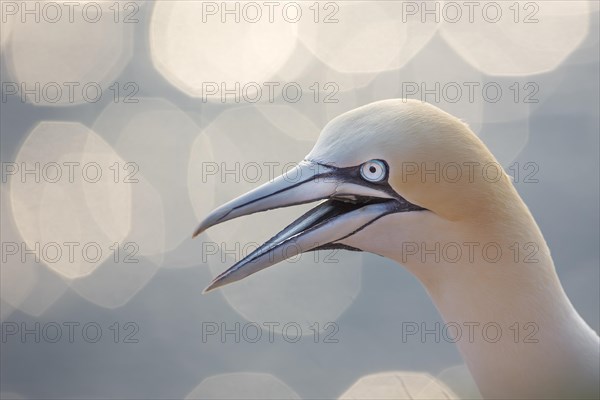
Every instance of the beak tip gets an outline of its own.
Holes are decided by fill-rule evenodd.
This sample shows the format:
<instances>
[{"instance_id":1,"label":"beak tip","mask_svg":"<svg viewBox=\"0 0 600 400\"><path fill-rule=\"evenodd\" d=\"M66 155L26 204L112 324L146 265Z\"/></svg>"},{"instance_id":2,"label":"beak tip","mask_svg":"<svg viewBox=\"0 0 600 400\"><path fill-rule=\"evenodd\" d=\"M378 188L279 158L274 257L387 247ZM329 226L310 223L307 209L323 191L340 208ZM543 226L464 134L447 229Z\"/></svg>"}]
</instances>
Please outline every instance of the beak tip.
<instances>
[{"instance_id":1,"label":"beak tip","mask_svg":"<svg viewBox=\"0 0 600 400\"><path fill-rule=\"evenodd\" d=\"M207 228L206 224L203 221L195 230L192 235L192 239L196 237L205 231Z\"/></svg>"},{"instance_id":2,"label":"beak tip","mask_svg":"<svg viewBox=\"0 0 600 400\"><path fill-rule=\"evenodd\" d=\"M223 285L217 280L213 280L202 292L202 294L206 294L209 292L214 290Z\"/></svg>"},{"instance_id":3,"label":"beak tip","mask_svg":"<svg viewBox=\"0 0 600 400\"><path fill-rule=\"evenodd\" d=\"M214 211L202 221L200 223L192 235L192 238L194 238L213 226L228 220L224 218L230 213L230 209L222 210L219 209Z\"/></svg>"}]
</instances>

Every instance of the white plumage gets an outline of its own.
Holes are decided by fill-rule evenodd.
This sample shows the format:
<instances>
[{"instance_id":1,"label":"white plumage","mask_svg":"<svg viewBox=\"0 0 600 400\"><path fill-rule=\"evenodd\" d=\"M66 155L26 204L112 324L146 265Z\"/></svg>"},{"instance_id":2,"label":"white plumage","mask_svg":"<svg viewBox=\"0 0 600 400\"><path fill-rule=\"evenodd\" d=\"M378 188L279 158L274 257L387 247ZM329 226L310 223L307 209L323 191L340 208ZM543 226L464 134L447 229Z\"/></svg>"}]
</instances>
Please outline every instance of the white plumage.
<instances>
[{"instance_id":1,"label":"white plumage","mask_svg":"<svg viewBox=\"0 0 600 400\"><path fill-rule=\"evenodd\" d=\"M325 246L343 246L379 254L397 261L413 273L425 287L445 321L469 327L494 323L503 330L498 340L481 340L481 336L457 340L457 346L485 398L599 398L600 339L574 309L559 282L548 247L538 226L506 174L490 176L490 167L499 164L478 137L460 120L426 103L398 99L378 102L353 110L333 120L325 127L314 148L299 167L305 177L293 183L279 178L215 210L199 227L196 234L213 225L245 214L322 199L329 199L296 221L266 244L215 279L209 289L238 280L298 253ZM467 252L458 258L428 256L421 253L453 243ZM370 160L381 160L386 180L371 182L364 168ZM483 253L482 248L489 243L503 251L497 261ZM307 165L323 169L307 175ZM452 175L444 176L442 170L452 165ZM291 244L300 250L283 252ZM371 176L379 179L376 163ZM458 179L455 170L462 172Z\"/></svg>"}]
</instances>

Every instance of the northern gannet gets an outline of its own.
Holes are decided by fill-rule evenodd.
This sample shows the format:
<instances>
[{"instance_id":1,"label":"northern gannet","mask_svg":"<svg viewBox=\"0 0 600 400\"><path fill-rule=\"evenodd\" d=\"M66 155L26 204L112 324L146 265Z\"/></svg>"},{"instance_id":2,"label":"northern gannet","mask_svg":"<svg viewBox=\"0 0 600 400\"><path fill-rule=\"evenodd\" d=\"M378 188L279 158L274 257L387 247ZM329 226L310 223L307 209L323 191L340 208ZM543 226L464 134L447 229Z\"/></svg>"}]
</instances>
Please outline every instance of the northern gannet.
<instances>
[{"instance_id":1,"label":"northern gannet","mask_svg":"<svg viewBox=\"0 0 600 400\"><path fill-rule=\"evenodd\" d=\"M338 116L326 125L313 149L295 169L217 208L201 222L194 236L219 223L251 213L326 199L246 257L215 278L206 291L234 282L301 252L333 247L371 252L397 261L417 277L424 286L445 321L465 326L492 323L503 329L501 336L485 341L480 336L460 338L456 343L483 396L490 399L511 398L599 398L600 339L575 310L559 282L548 247L533 217L506 174L493 175L488 166L499 164L480 139L459 119L427 103L411 100L393 99L372 103ZM424 252L440 249L449 242L472 248L458 258L415 254L415 244ZM527 244L537 250L533 259L515 250ZM480 249L490 243L503 254L486 256Z\"/></svg>"}]
</instances>

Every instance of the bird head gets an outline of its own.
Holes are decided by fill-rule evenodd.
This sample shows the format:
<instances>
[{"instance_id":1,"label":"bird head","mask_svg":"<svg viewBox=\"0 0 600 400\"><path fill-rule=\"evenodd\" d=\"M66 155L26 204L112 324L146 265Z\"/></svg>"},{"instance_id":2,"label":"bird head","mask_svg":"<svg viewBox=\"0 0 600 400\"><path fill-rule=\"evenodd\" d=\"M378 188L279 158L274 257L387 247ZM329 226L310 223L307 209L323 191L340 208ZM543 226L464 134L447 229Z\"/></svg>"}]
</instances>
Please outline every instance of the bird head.
<instances>
[{"instance_id":1,"label":"bird head","mask_svg":"<svg viewBox=\"0 0 600 400\"><path fill-rule=\"evenodd\" d=\"M372 103L341 115L326 125L313 149L296 167L285 174L217 208L204 219L195 231L194 236L215 225L237 217L277 208L318 201L322 201L249 255L215 278L206 291L231 283L303 252L334 248L363 251L386 255L394 245L389 235L398 235L406 239L417 239L438 224L460 221L467 224L471 221L483 222L510 195L512 186L493 156L475 134L462 121L427 103L412 100L394 99Z\"/></svg>"}]
</instances>

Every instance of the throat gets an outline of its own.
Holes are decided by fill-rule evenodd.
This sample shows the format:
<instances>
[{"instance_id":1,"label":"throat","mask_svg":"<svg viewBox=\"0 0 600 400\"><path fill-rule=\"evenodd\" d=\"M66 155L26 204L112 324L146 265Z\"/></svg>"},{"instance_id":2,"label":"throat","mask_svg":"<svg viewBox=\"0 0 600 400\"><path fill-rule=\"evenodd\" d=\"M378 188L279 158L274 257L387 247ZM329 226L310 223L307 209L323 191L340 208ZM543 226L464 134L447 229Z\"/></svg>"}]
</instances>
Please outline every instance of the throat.
<instances>
[{"instance_id":1,"label":"throat","mask_svg":"<svg viewBox=\"0 0 600 400\"><path fill-rule=\"evenodd\" d=\"M579 315L571 304L559 282L549 250L536 223L524 205L483 220L478 216L474 222L449 221L427 211L393 214L386 220L356 235L345 244L363 249L393 259L415 275L423 285L448 326L460 326L462 334L455 342L483 396L491 399L506 398L599 398L600 344L598 336ZM517 258L511 248L516 243L522 246L528 243L537 244L534 263L521 252ZM483 247L489 243L494 243L502 249L502 258L493 261L493 253L483 254ZM458 259L451 253L448 244L458 245L463 251ZM471 258L467 243L478 244L475 256Z\"/></svg>"}]
</instances>

